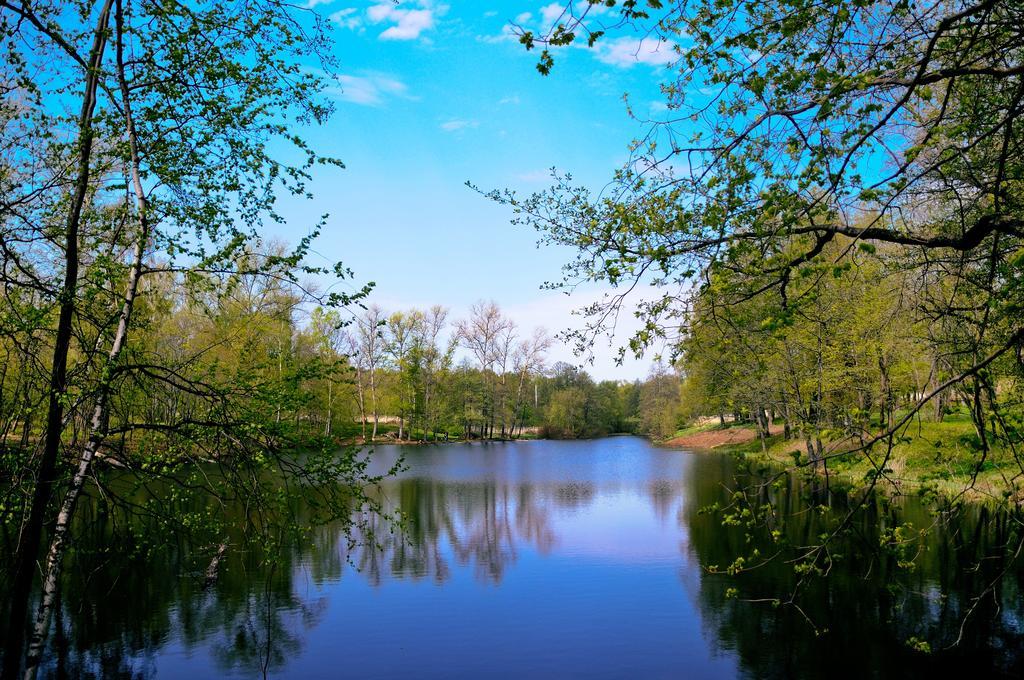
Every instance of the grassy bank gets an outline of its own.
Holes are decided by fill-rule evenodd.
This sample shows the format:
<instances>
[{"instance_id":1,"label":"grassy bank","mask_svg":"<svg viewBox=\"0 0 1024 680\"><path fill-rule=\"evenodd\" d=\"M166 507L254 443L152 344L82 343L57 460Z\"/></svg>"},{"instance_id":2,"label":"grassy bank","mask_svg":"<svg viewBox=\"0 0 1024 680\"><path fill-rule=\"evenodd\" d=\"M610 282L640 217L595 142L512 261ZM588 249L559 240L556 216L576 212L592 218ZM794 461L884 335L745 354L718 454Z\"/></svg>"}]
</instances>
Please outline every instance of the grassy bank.
<instances>
[{"instance_id":1,"label":"grassy bank","mask_svg":"<svg viewBox=\"0 0 1024 680\"><path fill-rule=\"evenodd\" d=\"M962 494L973 500L1005 501L1009 497L1021 499L1021 470L1010 451L997 447L984 456L974 426L966 414L950 414L942 422L912 421L896 439L879 487L891 493L935 493L951 497ZM767 438L764 450L751 424L710 423L684 428L662 444L669 446L692 449L712 449L787 466L807 466L808 458L804 441L798 438L784 439L780 427L773 427L773 434ZM869 452L859 451L828 458L827 473L848 484L859 486L870 482L887 451L886 443L880 442Z\"/></svg>"}]
</instances>

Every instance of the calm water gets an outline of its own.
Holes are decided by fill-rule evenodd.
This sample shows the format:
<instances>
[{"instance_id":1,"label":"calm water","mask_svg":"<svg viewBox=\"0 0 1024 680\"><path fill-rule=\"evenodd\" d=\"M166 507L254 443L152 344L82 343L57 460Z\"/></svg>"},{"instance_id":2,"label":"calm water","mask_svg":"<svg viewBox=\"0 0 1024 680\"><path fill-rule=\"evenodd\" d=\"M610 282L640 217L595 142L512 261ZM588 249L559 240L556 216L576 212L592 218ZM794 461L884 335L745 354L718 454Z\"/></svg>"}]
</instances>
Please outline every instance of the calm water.
<instances>
[{"instance_id":1,"label":"calm water","mask_svg":"<svg viewBox=\"0 0 1024 680\"><path fill-rule=\"evenodd\" d=\"M146 557L117 554L75 566L50 649L48 676L79 677L86 673L161 678L249 677L354 678L494 677L936 677L939 670L983 677L1023 671L1021 571L1013 567L977 605L958 648L925 655L910 649L906 640L920 637L938 650L955 640L972 599L1007 566L1003 559L986 559L1014 539L1013 524L975 507L927 533L915 570L897 569L895 555L878 551L880 531L905 521L919 528L935 524L934 516L917 502L873 503L837 552L842 554L827 581L814 580L800 589L797 608L743 600L784 596L797 585L790 568L774 563L737 578L707 573L708 565L726 565L749 544L743 528L722 528L719 517L700 508L724 500L736 485L736 464L729 456L660 450L637 438L625 437L582 442L531 442L406 448L407 470L383 487L387 502L408 517L405 535L392 535L382 526L377 546L353 548L331 527L271 566L229 554L217 585L207 590L179 551ZM792 480L771 496L793 514L785 529L794 544L813 540L825 524L808 504L842 507L845 498L808 491ZM383 469L400 454L396 447L377 447L378 465ZM97 545L113 528L93 532ZM740 598L726 597L733 586Z\"/></svg>"}]
</instances>

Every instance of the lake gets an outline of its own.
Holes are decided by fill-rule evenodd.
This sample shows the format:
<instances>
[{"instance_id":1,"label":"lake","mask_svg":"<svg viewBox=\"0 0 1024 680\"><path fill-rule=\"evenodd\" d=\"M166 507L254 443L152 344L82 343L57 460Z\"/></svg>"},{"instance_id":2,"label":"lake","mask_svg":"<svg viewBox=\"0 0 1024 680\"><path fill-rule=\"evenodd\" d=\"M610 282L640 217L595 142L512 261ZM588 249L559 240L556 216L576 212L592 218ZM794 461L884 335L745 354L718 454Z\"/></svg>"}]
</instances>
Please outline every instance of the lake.
<instances>
[{"instance_id":1,"label":"lake","mask_svg":"<svg viewBox=\"0 0 1024 680\"><path fill-rule=\"evenodd\" d=\"M757 479L729 455L658 449L639 437L614 437L597 440L459 444L411 447L377 446L373 466L383 471L404 452L407 469L380 488L388 506L405 514L405 532L393 534L380 522L372 545L352 546L331 526L271 564L228 553L218 582L208 589L174 552L154 556L119 554L85 565L69 564L70 580L43 670L49 678L92 674L168 678L245 677L352 678L549 677L619 678L850 677L937 677L937 673L1013 677L1024 672L1022 571L1005 557L1005 546L1019 540L1017 521L975 505L943 518L914 498L872 501L835 548L830 576L801 583L781 558L736 577L715 573L764 537L741 526L722 527L719 514L701 509L730 499L738 478ZM794 546L811 543L827 523L822 505L840 513L850 501L842 494L808 487L786 476L769 494L787 515L784 531ZM923 538L891 550L880 550L884 533L908 522ZM108 526L85 535L98 543L111 534ZM916 555L913 569L898 566L909 551ZM932 653L914 650L926 641ZM795 607L784 602L796 590Z\"/></svg>"}]
</instances>

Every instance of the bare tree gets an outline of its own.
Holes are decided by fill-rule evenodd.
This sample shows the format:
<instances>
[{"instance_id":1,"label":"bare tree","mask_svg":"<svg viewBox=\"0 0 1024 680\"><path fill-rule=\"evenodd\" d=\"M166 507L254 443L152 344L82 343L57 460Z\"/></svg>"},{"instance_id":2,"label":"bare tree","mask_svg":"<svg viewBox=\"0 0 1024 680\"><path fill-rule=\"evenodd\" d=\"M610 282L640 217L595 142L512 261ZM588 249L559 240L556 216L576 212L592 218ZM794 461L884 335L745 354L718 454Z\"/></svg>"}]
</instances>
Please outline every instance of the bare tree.
<instances>
[{"instance_id":1,"label":"bare tree","mask_svg":"<svg viewBox=\"0 0 1024 680\"><path fill-rule=\"evenodd\" d=\"M346 331L342 336L341 344L343 351L348 357L355 375L355 380L357 403L360 415L362 441L366 442L366 435L367 417L365 401L366 360L361 350L361 345L358 337Z\"/></svg>"},{"instance_id":2,"label":"bare tree","mask_svg":"<svg viewBox=\"0 0 1024 680\"><path fill-rule=\"evenodd\" d=\"M497 339L495 365L498 373L499 389L498 410L500 414L501 422L500 434L503 439L512 433L506 432L507 418L507 412L506 408L507 394L506 384L509 364L512 359L518 338L517 327L515 323L509 320L506 326L499 335Z\"/></svg>"},{"instance_id":3,"label":"bare tree","mask_svg":"<svg viewBox=\"0 0 1024 680\"><path fill-rule=\"evenodd\" d=\"M436 423L436 397L443 373L450 368L454 346L450 341L445 349L441 347L441 336L447 324L448 310L440 305L435 305L422 315L416 332L422 358L423 427L423 439L426 440L428 429L433 431Z\"/></svg>"},{"instance_id":4,"label":"bare tree","mask_svg":"<svg viewBox=\"0 0 1024 680\"><path fill-rule=\"evenodd\" d=\"M378 372L384 356L384 343L380 332L385 318L383 309L376 305L370 305L357 320L357 328L360 358L366 369L369 383L373 424L371 439L375 439L377 435L379 426L379 410L377 394L378 378Z\"/></svg>"},{"instance_id":5,"label":"bare tree","mask_svg":"<svg viewBox=\"0 0 1024 680\"><path fill-rule=\"evenodd\" d=\"M461 344L470 351L484 375L484 379L490 383L490 402L484 410L484 414L487 419L486 426L481 424L481 436L493 436L497 383L494 368L500 354L499 348L502 336L508 333L510 328L514 328L514 323L503 315L495 302L478 301L471 306L469 319L459 321L456 326L457 336Z\"/></svg>"},{"instance_id":6,"label":"bare tree","mask_svg":"<svg viewBox=\"0 0 1024 680\"><path fill-rule=\"evenodd\" d=\"M544 370L545 356L553 342L546 329L538 327L530 338L522 340L516 348L512 358L512 367L518 378L512 426L512 432L514 436L517 421L520 435L521 434L525 419L524 406L524 393L526 382L530 375L540 374Z\"/></svg>"}]
</instances>

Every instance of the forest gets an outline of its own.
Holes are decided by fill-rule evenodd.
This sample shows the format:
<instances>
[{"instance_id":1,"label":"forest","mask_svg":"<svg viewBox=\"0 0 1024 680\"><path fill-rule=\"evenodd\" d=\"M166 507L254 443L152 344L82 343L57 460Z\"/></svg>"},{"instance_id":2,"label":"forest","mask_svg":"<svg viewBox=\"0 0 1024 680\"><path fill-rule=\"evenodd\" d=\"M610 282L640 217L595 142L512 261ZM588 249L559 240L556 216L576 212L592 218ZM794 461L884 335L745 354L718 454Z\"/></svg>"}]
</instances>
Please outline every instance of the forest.
<instances>
[{"instance_id":1,"label":"forest","mask_svg":"<svg viewBox=\"0 0 1024 680\"><path fill-rule=\"evenodd\" d=\"M449 441L458 439L573 438L639 432L663 439L675 432L679 421L679 377L661 366L646 381L594 381L583 368L561 362L548 366L546 353L553 341L542 328L521 339L516 326L492 301L472 306L469 319L449 321L449 310L440 306L389 313L372 303L353 316L319 306L304 309L302 292L279 279L240 274L215 297L180 295L180 287L154 279L139 291L146 304L134 311L140 330L133 346L148 356L173 356L178 380L201 376L206 386L219 385L220 417L264 421L274 426L263 435L268 443L281 436L294 445L319 441ZM223 454L216 441L205 441L199 433L214 422L207 411L212 395L179 389L163 380L154 364L121 385L108 415L107 437L98 453L111 464L121 464L135 456L152 455L169 446L169 434L201 444L211 460ZM32 369L42 363L40 352L53 352L39 329L4 339L5 366L0 376L0 413L5 451L28 451L42 436L43 421L37 416L46 397L43 376ZM88 428L83 407L69 414L70 442L76 442Z\"/></svg>"}]
</instances>

